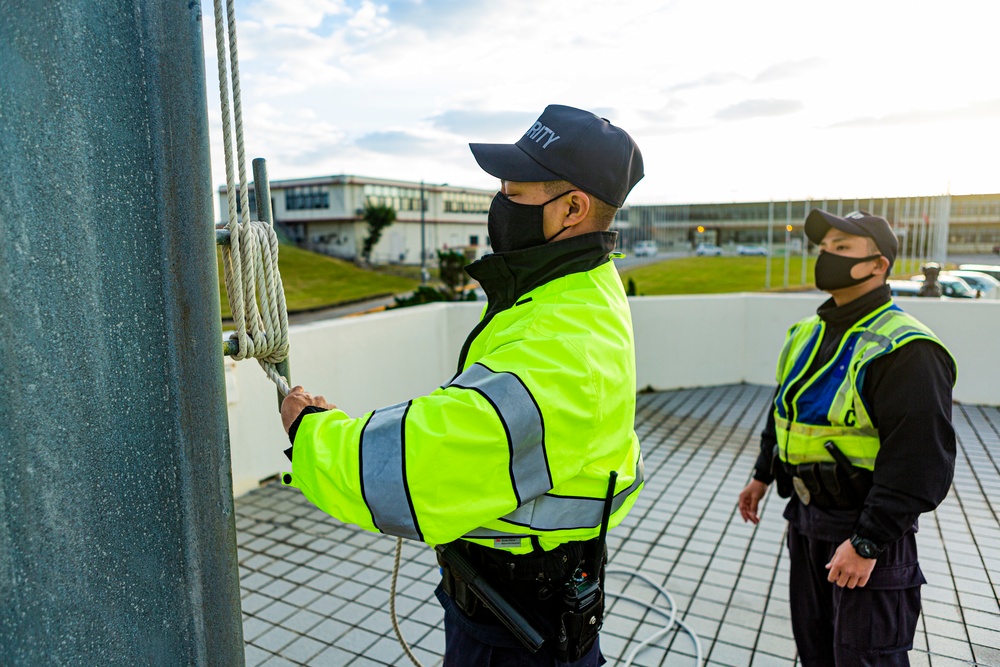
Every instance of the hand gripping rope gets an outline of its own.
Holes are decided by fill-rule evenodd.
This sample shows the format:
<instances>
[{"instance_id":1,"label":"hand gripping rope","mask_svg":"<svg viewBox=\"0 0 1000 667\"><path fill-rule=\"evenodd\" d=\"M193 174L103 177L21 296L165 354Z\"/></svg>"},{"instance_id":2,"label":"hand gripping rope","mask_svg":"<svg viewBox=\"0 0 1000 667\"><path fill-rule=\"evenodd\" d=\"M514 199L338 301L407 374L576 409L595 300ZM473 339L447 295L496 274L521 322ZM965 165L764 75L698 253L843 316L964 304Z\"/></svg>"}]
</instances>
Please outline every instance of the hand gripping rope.
<instances>
[{"instance_id":1,"label":"hand gripping rope","mask_svg":"<svg viewBox=\"0 0 1000 667\"><path fill-rule=\"evenodd\" d=\"M224 230L217 230L217 242L223 246L223 260L226 288L236 329L225 346L225 353L238 360L255 357L277 387L282 398L289 393L287 358L289 348L287 311L281 278L278 267L278 241L274 231L266 166L263 159L254 159L255 193L259 220L250 221L248 189L246 174L234 4L232 0L227 0L225 10L221 0L215 0L215 24L227 187L228 223ZM233 115L230 113L226 51L227 37L223 19L224 12L228 17L228 43L232 74ZM237 189L234 178L231 123L235 125L240 184Z\"/></svg>"}]
</instances>

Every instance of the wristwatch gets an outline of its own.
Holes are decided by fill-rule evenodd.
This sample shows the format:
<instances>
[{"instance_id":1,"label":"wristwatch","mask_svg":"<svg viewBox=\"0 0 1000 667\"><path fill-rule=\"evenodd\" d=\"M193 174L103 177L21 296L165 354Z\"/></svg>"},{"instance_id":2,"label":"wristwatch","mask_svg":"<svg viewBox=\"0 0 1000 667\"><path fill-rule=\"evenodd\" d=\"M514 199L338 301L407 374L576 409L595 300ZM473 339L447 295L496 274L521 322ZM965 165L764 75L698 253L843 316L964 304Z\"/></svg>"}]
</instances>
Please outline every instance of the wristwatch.
<instances>
[{"instance_id":1,"label":"wristwatch","mask_svg":"<svg viewBox=\"0 0 1000 667\"><path fill-rule=\"evenodd\" d=\"M855 533L850 538L850 543L861 557L869 559L875 559L883 550L872 540L862 537Z\"/></svg>"}]
</instances>

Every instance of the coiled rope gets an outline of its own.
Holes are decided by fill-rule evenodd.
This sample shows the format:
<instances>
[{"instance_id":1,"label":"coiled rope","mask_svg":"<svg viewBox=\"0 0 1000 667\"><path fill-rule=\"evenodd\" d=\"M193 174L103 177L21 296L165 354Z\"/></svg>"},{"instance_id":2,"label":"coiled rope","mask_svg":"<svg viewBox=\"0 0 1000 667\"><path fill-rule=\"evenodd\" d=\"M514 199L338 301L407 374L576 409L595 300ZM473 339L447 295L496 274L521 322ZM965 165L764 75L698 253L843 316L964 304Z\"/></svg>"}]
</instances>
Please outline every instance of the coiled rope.
<instances>
[{"instance_id":1,"label":"coiled rope","mask_svg":"<svg viewBox=\"0 0 1000 667\"><path fill-rule=\"evenodd\" d=\"M276 365L287 358L289 349L287 307L278 265L278 241L272 225L262 220L249 220L249 201L245 159L234 0L228 0L224 9L221 0L214 0L217 53L227 188L229 245L222 247L226 289L236 330L230 337L238 346L238 351L231 355L235 359L255 358L284 397L290 390L287 379L277 370ZM226 50L227 35L224 17L228 17L228 47L232 76L233 113L230 112ZM232 144L232 125L235 125L239 186L235 184Z\"/></svg>"}]
</instances>

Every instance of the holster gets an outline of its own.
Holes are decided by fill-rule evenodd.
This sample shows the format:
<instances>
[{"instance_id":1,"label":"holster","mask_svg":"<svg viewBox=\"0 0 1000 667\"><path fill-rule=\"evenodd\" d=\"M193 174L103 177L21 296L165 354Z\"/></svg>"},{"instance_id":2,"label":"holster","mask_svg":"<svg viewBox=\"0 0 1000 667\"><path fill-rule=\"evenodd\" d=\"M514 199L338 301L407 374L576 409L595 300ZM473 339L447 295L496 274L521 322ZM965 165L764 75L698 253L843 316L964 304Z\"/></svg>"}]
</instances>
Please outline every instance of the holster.
<instances>
[{"instance_id":1,"label":"holster","mask_svg":"<svg viewBox=\"0 0 1000 667\"><path fill-rule=\"evenodd\" d=\"M442 574L442 586L445 592L455 603L461 611L470 617L475 616L481 607L480 601L467 585L465 581L455 575L453 571L439 556L438 560Z\"/></svg>"},{"instance_id":2,"label":"holster","mask_svg":"<svg viewBox=\"0 0 1000 667\"><path fill-rule=\"evenodd\" d=\"M781 464L781 471L786 478L794 483L793 488L803 503L824 509L856 509L862 507L872 486L872 472L865 469L852 467L849 473L835 463L812 463L796 465Z\"/></svg>"},{"instance_id":3,"label":"holster","mask_svg":"<svg viewBox=\"0 0 1000 667\"><path fill-rule=\"evenodd\" d=\"M600 576L595 576L585 557L593 543L587 542L567 543L554 550L517 556L465 542L458 542L470 563L479 575L484 576L503 597L534 614L539 625L545 629L546 638L543 647L559 661L573 662L588 654L596 640L603 621L604 601L604 562L599 567ZM485 622L494 615L477 597L467 584L438 556L442 572L442 587L459 609L474 621ZM587 572L587 577L573 577L582 572Z\"/></svg>"}]
</instances>

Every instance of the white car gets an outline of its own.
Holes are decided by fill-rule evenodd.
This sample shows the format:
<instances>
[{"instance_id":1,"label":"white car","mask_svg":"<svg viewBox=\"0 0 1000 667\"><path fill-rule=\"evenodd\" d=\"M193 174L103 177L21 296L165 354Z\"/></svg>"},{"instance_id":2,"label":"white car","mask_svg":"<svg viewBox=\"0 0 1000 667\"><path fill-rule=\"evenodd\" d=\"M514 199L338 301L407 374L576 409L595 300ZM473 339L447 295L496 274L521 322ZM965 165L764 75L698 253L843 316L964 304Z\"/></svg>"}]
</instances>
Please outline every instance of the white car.
<instances>
[{"instance_id":1,"label":"white car","mask_svg":"<svg viewBox=\"0 0 1000 667\"><path fill-rule=\"evenodd\" d=\"M887 283L890 288L891 296L896 297L902 296L909 297L918 297L921 284L912 280L888 280Z\"/></svg>"},{"instance_id":2,"label":"white car","mask_svg":"<svg viewBox=\"0 0 1000 667\"><path fill-rule=\"evenodd\" d=\"M943 296L951 298L976 298L976 291L969 286L965 281L958 277L941 273L938 277L938 281L941 286ZM924 282L925 278L922 274L911 276L910 280L919 283Z\"/></svg>"},{"instance_id":3,"label":"white car","mask_svg":"<svg viewBox=\"0 0 1000 667\"><path fill-rule=\"evenodd\" d=\"M966 264L959 265L959 270L973 271L987 274L1000 281L1000 266L996 265Z\"/></svg>"},{"instance_id":4,"label":"white car","mask_svg":"<svg viewBox=\"0 0 1000 667\"><path fill-rule=\"evenodd\" d=\"M1000 281L990 275L981 272L962 270L952 270L945 272L945 275L954 276L962 279L973 289L979 292L982 298L993 299L1000 299Z\"/></svg>"},{"instance_id":5,"label":"white car","mask_svg":"<svg viewBox=\"0 0 1000 667\"><path fill-rule=\"evenodd\" d=\"M642 241L638 241L634 246L633 253L636 257L655 257L658 253L658 246L656 242L652 240L646 240Z\"/></svg>"},{"instance_id":6,"label":"white car","mask_svg":"<svg viewBox=\"0 0 1000 667\"><path fill-rule=\"evenodd\" d=\"M767 256L767 248L761 245L738 245L736 249L737 255L746 256Z\"/></svg>"},{"instance_id":7,"label":"white car","mask_svg":"<svg viewBox=\"0 0 1000 667\"><path fill-rule=\"evenodd\" d=\"M697 246L695 252L696 256L722 256L722 249L717 245L709 243L702 243Z\"/></svg>"}]
</instances>

